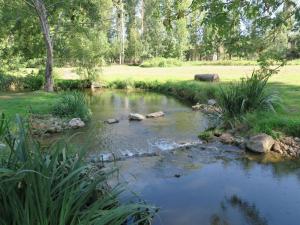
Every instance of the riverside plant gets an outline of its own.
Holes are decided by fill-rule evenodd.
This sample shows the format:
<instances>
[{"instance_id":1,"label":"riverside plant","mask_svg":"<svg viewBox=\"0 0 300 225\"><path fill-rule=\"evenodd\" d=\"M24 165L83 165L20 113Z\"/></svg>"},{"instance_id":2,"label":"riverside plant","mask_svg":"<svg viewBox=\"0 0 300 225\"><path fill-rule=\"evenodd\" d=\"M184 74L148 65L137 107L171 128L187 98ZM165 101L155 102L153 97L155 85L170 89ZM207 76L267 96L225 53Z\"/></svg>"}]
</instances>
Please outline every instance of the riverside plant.
<instances>
[{"instance_id":1,"label":"riverside plant","mask_svg":"<svg viewBox=\"0 0 300 225\"><path fill-rule=\"evenodd\" d=\"M238 118L245 114L249 112L258 111L269 111L276 112L276 106L280 105L280 98L276 93L272 93L267 90L267 83L271 75L272 74L261 71L253 71L252 75L246 78L242 78L239 82L232 83L226 86L220 88L219 102L226 116L230 118Z\"/></svg>"},{"instance_id":2,"label":"riverside plant","mask_svg":"<svg viewBox=\"0 0 300 225\"><path fill-rule=\"evenodd\" d=\"M98 224L105 225L112 224L116 225L133 224L150 224L154 213L155 209L142 202L138 203L120 203L118 196L125 190L121 186L109 187L107 183L108 178L114 171L105 172L101 169L95 170L84 161L84 155L81 150L77 154L73 154L70 145L63 142L58 142L46 148L42 148L40 144L31 138L21 118L17 117L16 131L12 133L7 122L3 115L0 122L0 142L6 146L5 149L1 149L0 172L0 224L30 225L34 224L45 225L79 225L77 224L88 225Z\"/></svg>"},{"instance_id":3,"label":"riverside plant","mask_svg":"<svg viewBox=\"0 0 300 225\"><path fill-rule=\"evenodd\" d=\"M53 115L59 116L62 117L78 117L85 121L89 120L91 116L91 112L89 108L87 100L85 96L82 92L74 91L70 92L65 92L61 94L60 98L53 108Z\"/></svg>"}]
</instances>

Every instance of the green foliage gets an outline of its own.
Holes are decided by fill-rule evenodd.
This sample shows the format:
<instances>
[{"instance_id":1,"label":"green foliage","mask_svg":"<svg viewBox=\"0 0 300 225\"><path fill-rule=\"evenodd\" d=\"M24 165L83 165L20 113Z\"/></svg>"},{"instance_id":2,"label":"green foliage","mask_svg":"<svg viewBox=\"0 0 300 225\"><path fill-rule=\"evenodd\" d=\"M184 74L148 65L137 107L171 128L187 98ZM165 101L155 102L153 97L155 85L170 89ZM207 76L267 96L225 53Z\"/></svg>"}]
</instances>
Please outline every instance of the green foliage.
<instances>
[{"instance_id":1,"label":"green foliage","mask_svg":"<svg viewBox=\"0 0 300 225\"><path fill-rule=\"evenodd\" d=\"M62 90L82 90L88 88L90 88L92 83L91 81L87 79L81 80L68 80L58 79L56 80L55 81L55 89L59 91Z\"/></svg>"},{"instance_id":2,"label":"green foliage","mask_svg":"<svg viewBox=\"0 0 300 225\"><path fill-rule=\"evenodd\" d=\"M38 74L37 75L32 72L24 77L7 75L0 73L0 91L5 91L14 90L19 91L24 89L32 91L39 90L40 90L44 83L44 78L42 75Z\"/></svg>"},{"instance_id":3,"label":"green foliage","mask_svg":"<svg viewBox=\"0 0 300 225\"><path fill-rule=\"evenodd\" d=\"M214 136L212 131L210 130L202 132L198 135L199 140L200 139L203 140L208 142L208 141L212 140Z\"/></svg>"},{"instance_id":4,"label":"green foliage","mask_svg":"<svg viewBox=\"0 0 300 225\"><path fill-rule=\"evenodd\" d=\"M2 73L0 73L0 91L5 91L9 90L12 86L16 84L16 78L14 76L6 75Z\"/></svg>"},{"instance_id":5,"label":"green foliage","mask_svg":"<svg viewBox=\"0 0 300 225\"><path fill-rule=\"evenodd\" d=\"M182 61L178 59L174 58L169 58L158 57L150 59L144 61L140 66L143 67L165 67L180 66L182 65Z\"/></svg>"},{"instance_id":6,"label":"green foliage","mask_svg":"<svg viewBox=\"0 0 300 225\"><path fill-rule=\"evenodd\" d=\"M73 117L80 118L85 121L89 120L91 116L91 112L89 108L87 100L85 96L82 92L77 92L73 91L75 92L66 92L62 94L61 94L60 98L54 106L53 109L53 114L57 116L64 117Z\"/></svg>"},{"instance_id":7,"label":"green foliage","mask_svg":"<svg viewBox=\"0 0 300 225\"><path fill-rule=\"evenodd\" d=\"M220 105L224 111L225 114L230 118L237 118L245 113L250 112L257 110L262 110L271 111L275 112L275 106L279 104L280 100L278 96L273 93L269 93L266 88L268 80L270 75L263 72L258 71L254 71L251 76L252 77L243 78L238 82L232 83L227 86L221 87L220 91L219 102Z\"/></svg>"},{"instance_id":8,"label":"green foliage","mask_svg":"<svg viewBox=\"0 0 300 225\"><path fill-rule=\"evenodd\" d=\"M133 85L132 81L130 80L115 80L111 82L109 82L108 86L109 88L120 89L128 89L132 87Z\"/></svg>"},{"instance_id":9,"label":"green foliage","mask_svg":"<svg viewBox=\"0 0 300 225\"><path fill-rule=\"evenodd\" d=\"M269 112L253 112L255 113L250 113L245 116L245 121L252 129L254 133L256 133L263 132L271 135L275 137L278 137L278 132L274 131L279 131L284 133L288 135L300 137L300 120L298 117L294 117L289 115L284 115L276 114Z\"/></svg>"},{"instance_id":10,"label":"green foliage","mask_svg":"<svg viewBox=\"0 0 300 225\"><path fill-rule=\"evenodd\" d=\"M27 89L33 91L40 90L42 87L44 83L44 74L41 73L35 74L32 71L32 73L23 78L23 85L24 89Z\"/></svg>"},{"instance_id":11,"label":"green foliage","mask_svg":"<svg viewBox=\"0 0 300 225\"><path fill-rule=\"evenodd\" d=\"M24 225L41 224L53 225L62 224L76 225L80 224L85 225L92 225L96 224L109 225L121 225L130 223L135 224L150 224L155 209L142 203L119 203L119 197L124 190L121 186L112 187L108 186L108 179L114 171L106 171L89 165L85 162L83 149L74 154L70 145L62 141L56 143L45 149L42 149L41 145L32 139L28 133L25 125L20 118L17 118L17 132L12 132L9 128L3 117L0 120L0 139L6 146L5 150L7 156L2 158L0 162L0 218L1 224L20 224Z\"/></svg>"},{"instance_id":12,"label":"green foliage","mask_svg":"<svg viewBox=\"0 0 300 225\"><path fill-rule=\"evenodd\" d=\"M209 99L212 98L216 98L217 93L218 89L216 85L214 84L210 84L200 85L197 83L190 81L176 81L178 82L172 81L163 82L153 81L135 81L134 83L134 87L137 88L153 91L155 91L176 96L178 98L186 100L190 102L190 103L205 102Z\"/></svg>"},{"instance_id":13,"label":"green foliage","mask_svg":"<svg viewBox=\"0 0 300 225\"><path fill-rule=\"evenodd\" d=\"M254 66L258 65L257 61L251 60L234 59L232 60L225 60L209 61L211 60L203 61L198 61L186 62L187 65L193 65L198 66L211 65L216 66L214 65L227 66Z\"/></svg>"}]
</instances>

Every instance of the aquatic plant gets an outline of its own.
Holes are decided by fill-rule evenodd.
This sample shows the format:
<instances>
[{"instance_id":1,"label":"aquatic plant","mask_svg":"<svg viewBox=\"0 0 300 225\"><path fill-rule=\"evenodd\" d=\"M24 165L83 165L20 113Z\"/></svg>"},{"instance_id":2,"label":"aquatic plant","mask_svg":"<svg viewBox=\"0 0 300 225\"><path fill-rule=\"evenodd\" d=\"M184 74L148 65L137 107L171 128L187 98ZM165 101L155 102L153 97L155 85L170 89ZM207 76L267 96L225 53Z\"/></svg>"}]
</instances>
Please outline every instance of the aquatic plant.
<instances>
[{"instance_id":1,"label":"aquatic plant","mask_svg":"<svg viewBox=\"0 0 300 225\"><path fill-rule=\"evenodd\" d=\"M72 91L74 92L65 92L61 94L60 98L54 106L53 108L53 112L52 113L57 116L64 117L78 117L85 121L89 120L91 116L91 112L88 105L87 100L85 96L82 92Z\"/></svg>"},{"instance_id":2,"label":"aquatic plant","mask_svg":"<svg viewBox=\"0 0 300 225\"><path fill-rule=\"evenodd\" d=\"M256 110L269 111L275 112L276 106L280 105L280 100L279 96L275 93L268 92L267 87L267 83L270 77L270 74L267 74L261 71L254 71L251 76L252 77L243 78L238 82L234 82L220 88L219 103L224 111L227 117L232 118L236 118L248 112L251 112Z\"/></svg>"},{"instance_id":3,"label":"aquatic plant","mask_svg":"<svg viewBox=\"0 0 300 225\"><path fill-rule=\"evenodd\" d=\"M32 225L33 224L56 225L60 224L63 225L67 224L71 225L80 224L84 225L95 224L109 225L110 224L118 225L129 224L150 224L155 209L143 203L121 203L118 198L124 189L120 186L112 187L108 186L107 182L108 178L114 171L106 171L89 165L85 162L83 151L72 154L71 146L62 141L54 144L50 147L42 148L40 144L31 138L22 120L17 116L17 128L16 132L12 132L3 116L0 121L0 140L7 147L3 150L7 152L6 157L2 157L0 164L0 224Z\"/></svg>"}]
</instances>

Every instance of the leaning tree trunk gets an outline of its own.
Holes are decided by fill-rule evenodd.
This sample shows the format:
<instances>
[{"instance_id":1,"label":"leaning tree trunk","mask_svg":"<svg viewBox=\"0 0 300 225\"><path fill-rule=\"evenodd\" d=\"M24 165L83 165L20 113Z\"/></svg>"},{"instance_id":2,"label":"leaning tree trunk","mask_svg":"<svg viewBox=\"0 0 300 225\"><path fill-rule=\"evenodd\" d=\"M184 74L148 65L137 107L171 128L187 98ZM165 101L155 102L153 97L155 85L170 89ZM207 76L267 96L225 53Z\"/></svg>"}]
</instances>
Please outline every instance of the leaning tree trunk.
<instances>
[{"instance_id":1,"label":"leaning tree trunk","mask_svg":"<svg viewBox=\"0 0 300 225\"><path fill-rule=\"evenodd\" d=\"M47 18L47 11L44 3L43 0L34 0L34 6L38 15L41 27L42 32L43 34L46 47L47 57L46 61L45 78L45 91L52 92L54 84L52 76L53 68L53 44L52 39L50 33L50 27Z\"/></svg>"}]
</instances>

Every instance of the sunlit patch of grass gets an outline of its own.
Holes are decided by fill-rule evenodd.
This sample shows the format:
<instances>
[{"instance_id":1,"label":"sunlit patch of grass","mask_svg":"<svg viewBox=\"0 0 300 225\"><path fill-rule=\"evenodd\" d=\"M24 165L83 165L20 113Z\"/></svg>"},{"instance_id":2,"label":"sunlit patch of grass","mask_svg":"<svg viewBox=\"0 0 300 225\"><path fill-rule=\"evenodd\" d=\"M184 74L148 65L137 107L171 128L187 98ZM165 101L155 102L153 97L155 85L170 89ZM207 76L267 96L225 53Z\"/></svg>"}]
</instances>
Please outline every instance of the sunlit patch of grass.
<instances>
[{"instance_id":1,"label":"sunlit patch of grass","mask_svg":"<svg viewBox=\"0 0 300 225\"><path fill-rule=\"evenodd\" d=\"M2 112L6 114L10 118L15 116L15 114L26 115L30 112L42 114L46 114L50 112L54 104L57 100L57 94L53 93L49 93L41 91L40 91L35 92L12 93L0 93L0 112Z\"/></svg>"}]
</instances>

